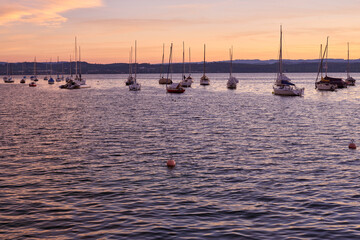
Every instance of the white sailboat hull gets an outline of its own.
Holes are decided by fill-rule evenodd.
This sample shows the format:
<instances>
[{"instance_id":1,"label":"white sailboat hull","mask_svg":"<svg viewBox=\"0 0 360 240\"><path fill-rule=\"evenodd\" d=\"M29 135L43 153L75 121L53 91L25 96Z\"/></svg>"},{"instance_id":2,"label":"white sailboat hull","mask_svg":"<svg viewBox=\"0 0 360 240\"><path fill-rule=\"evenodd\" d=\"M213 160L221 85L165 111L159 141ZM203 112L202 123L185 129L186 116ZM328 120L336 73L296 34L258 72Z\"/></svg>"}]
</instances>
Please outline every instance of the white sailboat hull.
<instances>
[{"instance_id":1,"label":"white sailboat hull","mask_svg":"<svg viewBox=\"0 0 360 240\"><path fill-rule=\"evenodd\" d=\"M200 85L210 85L210 80L205 76L203 76L200 80Z\"/></svg>"},{"instance_id":2,"label":"white sailboat hull","mask_svg":"<svg viewBox=\"0 0 360 240\"><path fill-rule=\"evenodd\" d=\"M272 92L276 95L287 96L302 96L304 93L304 88L297 88L293 86L288 85L282 86L276 86L276 84L273 88L274 91Z\"/></svg>"},{"instance_id":3,"label":"white sailboat hull","mask_svg":"<svg viewBox=\"0 0 360 240\"><path fill-rule=\"evenodd\" d=\"M136 83L132 83L134 84L129 85L129 90L132 91L137 91L141 90L141 85L140 84L135 82Z\"/></svg>"},{"instance_id":4,"label":"white sailboat hull","mask_svg":"<svg viewBox=\"0 0 360 240\"><path fill-rule=\"evenodd\" d=\"M335 84L333 84L325 82L316 82L315 84L315 88L320 91L335 91L337 87L337 85Z\"/></svg>"},{"instance_id":5,"label":"white sailboat hull","mask_svg":"<svg viewBox=\"0 0 360 240\"><path fill-rule=\"evenodd\" d=\"M192 81L192 79L185 79L180 83L182 87L191 87Z\"/></svg>"}]
</instances>

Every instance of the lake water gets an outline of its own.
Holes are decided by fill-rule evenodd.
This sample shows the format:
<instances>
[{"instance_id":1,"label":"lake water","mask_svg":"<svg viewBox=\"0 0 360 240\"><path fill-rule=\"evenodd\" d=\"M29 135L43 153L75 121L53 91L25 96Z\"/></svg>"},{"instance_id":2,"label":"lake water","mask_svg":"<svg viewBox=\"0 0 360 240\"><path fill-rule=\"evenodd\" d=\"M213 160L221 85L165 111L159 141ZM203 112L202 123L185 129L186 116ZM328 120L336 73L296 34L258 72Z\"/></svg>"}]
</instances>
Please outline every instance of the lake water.
<instances>
[{"instance_id":1,"label":"lake water","mask_svg":"<svg viewBox=\"0 0 360 240\"><path fill-rule=\"evenodd\" d=\"M283 97L271 95L275 74L234 74L240 81L236 90L226 90L227 74L208 74L212 85L204 87L199 85L200 74L193 74L194 80L193 87L178 95L167 94L164 86L158 84L158 75L139 75L138 80L142 85L141 92L130 92L124 83L127 75L87 75L87 82L92 88L71 91L58 88L59 82L51 86L41 79L35 89L19 84L20 76L14 84L0 84L0 120L0 239L50 238L65 239L360 239L360 150L348 150L351 138L360 145L360 88L356 86L334 92L319 92L314 89L315 73L287 74L300 87L305 87L305 97ZM174 169L168 169L165 162L173 158L177 164ZM360 83L360 73L352 74ZM345 72L330 75L344 77ZM178 73L173 79L179 81L181 77Z\"/></svg>"}]
</instances>

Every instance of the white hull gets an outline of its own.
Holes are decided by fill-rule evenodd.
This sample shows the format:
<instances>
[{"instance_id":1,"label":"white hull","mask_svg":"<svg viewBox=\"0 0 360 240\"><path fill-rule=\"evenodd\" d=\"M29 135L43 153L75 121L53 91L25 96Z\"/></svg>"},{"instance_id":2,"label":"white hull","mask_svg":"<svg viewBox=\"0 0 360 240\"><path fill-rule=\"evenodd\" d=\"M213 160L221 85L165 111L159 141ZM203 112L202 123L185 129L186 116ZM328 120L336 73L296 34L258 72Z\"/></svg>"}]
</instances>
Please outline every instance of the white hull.
<instances>
[{"instance_id":1,"label":"white hull","mask_svg":"<svg viewBox=\"0 0 360 240\"><path fill-rule=\"evenodd\" d=\"M304 88L297 88L292 86L288 86L286 85L284 86L274 86L273 88L274 92L272 92L276 95L289 96L302 96L304 93Z\"/></svg>"},{"instance_id":2,"label":"white hull","mask_svg":"<svg viewBox=\"0 0 360 240\"><path fill-rule=\"evenodd\" d=\"M130 85L129 86L129 90L132 91L137 91L141 90L141 85L135 82L136 83L134 83Z\"/></svg>"},{"instance_id":3,"label":"white hull","mask_svg":"<svg viewBox=\"0 0 360 240\"><path fill-rule=\"evenodd\" d=\"M315 88L320 91L335 91L337 89L337 85L329 83L320 82L316 82L315 84Z\"/></svg>"},{"instance_id":4,"label":"white hull","mask_svg":"<svg viewBox=\"0 0 360 240\"><path fill-rule=\"evenodd\" d=\"M236 89L238 81L238 79L232 76L228 79L227 84L227 88L230 89Z\"/></svg>"},{"instance_id":5,"label":"white hull","mask_svg":"<svg viewBox=\"0 0 360 240\"><path fill-rule=\"evenodd\" d=\"M210 85L210 80L206 77L204 78L203 76L200 80L200 85Z\"/></svg>"},{"instance_id":6,"label":"white hull","mask_svg":"<svg viewBox=\"0 0 360 240\"><path fill-rule=\"evenodd\" d=\"M192 81L192 79L188 80L190 79L184 79L184 80L180 82L182 83L180 83L182 87L191 87Z\"/></svg>"}]
</instances>

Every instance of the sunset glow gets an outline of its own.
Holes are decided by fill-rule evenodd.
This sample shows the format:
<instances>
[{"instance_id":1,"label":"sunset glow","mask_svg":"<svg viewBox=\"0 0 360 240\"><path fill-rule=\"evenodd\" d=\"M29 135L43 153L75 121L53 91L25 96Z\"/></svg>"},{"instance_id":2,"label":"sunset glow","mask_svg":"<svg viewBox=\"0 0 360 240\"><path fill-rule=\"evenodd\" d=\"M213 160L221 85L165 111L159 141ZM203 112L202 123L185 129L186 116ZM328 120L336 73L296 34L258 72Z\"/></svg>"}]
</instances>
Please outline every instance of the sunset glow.
<instances>
[{"instance_id":1,"label":"sunset glow","mask_svg":"<svg viewBox=\"0 0 360 240\"><path fill-rule=\"evenodd\" d=\"M293 59L311 59L318 58L319 45L326 42L326 36L330 36L329 45L329 58L346 58L347 42L350 42L351 53L350 57L354 59L360 58L360 30L357 10L360 6L360 2L356 0L334 1L316 1L304 0L300 2L276 0L272 1L260 0L249 1L237 0L224 0L172 1L156 0L152 1L140 0L127 1L111 0L92 0L82 1L60 0L3 0L0 4L0 26L1 42L0 61L32 61L35 55L40 62L59 56L61 60L68 60L73 51L74 37L77 36L82 49L83 60L94 63L128 62L129 48L138 40L138 58L140 62L160 63L162 53L162 44L165 43L167 57L170 43L174 42L174 63L182 60L182 44L184 40L187 51L190 46L192 61L202 61L203 43L207 44L207 61L217 61L229 59L228 48L234 46L234 59L273 59L277 57L279 45L279 26L283 24L284 40L284 58Z\"/></svg>"}]
</instances>

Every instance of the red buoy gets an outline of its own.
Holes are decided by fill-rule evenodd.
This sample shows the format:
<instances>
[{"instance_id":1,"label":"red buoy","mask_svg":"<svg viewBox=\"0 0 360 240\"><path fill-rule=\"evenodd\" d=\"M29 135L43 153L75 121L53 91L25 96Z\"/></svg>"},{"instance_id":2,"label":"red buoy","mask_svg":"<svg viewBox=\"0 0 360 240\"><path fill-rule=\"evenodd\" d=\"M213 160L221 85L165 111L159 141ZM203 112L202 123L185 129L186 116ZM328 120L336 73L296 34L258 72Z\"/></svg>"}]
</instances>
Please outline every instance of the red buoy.
<instances>
[{"instance_id":1,"label":"red buoy","mask_svg":"<svg viewBox=\"0 0 360 240\"><path fill-rule=\"evenodd\" d=\"M172 168L173 168L177 165L176 164L175 160L168 160L167 163L167 167Z\"/></svg>"},{"instance_id":2,"label":"red buoy","mask_svg":"<svg viewBox=\"0 0 360 240\"><path fill-rule=\"evenodd\" d=\"M351 140L351 143L349 145L349 149L356 149L356 143L355 145L354 140Z\"/></svg>"}]
</instances>

